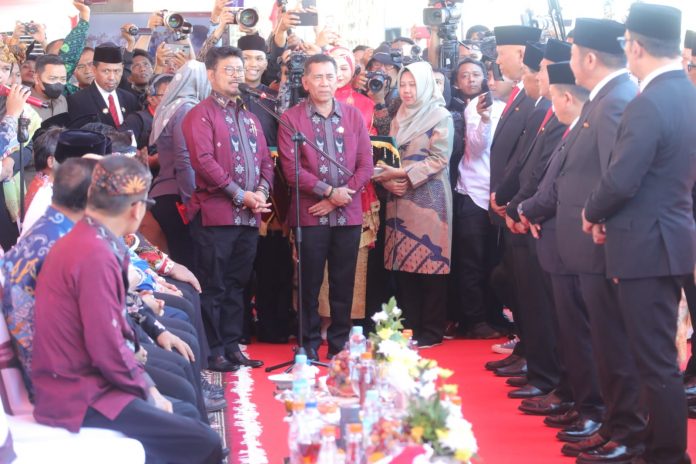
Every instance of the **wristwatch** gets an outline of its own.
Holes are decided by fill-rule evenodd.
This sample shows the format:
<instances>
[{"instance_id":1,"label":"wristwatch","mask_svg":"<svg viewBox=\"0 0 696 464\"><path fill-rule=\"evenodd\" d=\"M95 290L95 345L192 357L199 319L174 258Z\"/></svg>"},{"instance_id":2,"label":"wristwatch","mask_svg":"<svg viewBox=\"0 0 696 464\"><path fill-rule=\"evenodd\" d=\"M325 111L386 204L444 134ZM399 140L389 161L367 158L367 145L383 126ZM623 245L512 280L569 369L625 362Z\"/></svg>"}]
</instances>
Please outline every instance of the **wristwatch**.
<instances>
[{"instance_id":1,"label":"wristwatch","mask_svg":"<svg viewBox=\"0 0 696 464\"><path fill-rule=\"evenodd\" d=\"M387 107L386 103L379 103L375 105L374 109L377 111L382 110L387 108Z\"/></svg>"}]
</instances>

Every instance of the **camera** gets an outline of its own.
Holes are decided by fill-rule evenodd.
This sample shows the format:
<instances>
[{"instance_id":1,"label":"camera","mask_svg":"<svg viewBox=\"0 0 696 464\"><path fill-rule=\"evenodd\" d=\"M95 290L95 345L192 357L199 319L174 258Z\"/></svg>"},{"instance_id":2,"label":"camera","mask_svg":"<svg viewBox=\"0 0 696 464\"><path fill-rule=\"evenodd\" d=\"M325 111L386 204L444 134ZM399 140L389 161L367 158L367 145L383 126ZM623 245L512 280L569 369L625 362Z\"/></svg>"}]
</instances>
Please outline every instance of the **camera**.
<instances>
[{"instance_id":1,"label":"camera","mask_svg":"<svg viewBox=\"0 0 696 464\"><path fill-rule=\"evenodd\" d=\"M185 18L179 13L171 13L166 10L162 10L160 13L163 19L164 25L174 33L175 40L178 41L185 39L191 32L193 28L191 23L185 20Z\"/></svg>"},{"instance_id":2,"label":"camera","mask_svg":"<svg viewBox=\"0 0 696 464\"><path fill-rule=\"evenodd\" d=\"M429 7L423 10L423 21L425 26L438 26L458 23L457 22L461 19L462 12L458 4L463 3L463 0L448 0L444 1L434 0L430 0Z\"/></svg>"},{"instance_id":3,"label":"camera","mask_svg":"<svg viewBox=\"0 0 696 464\"><path fill-rule=\"evenodd\" d=\"M382 71L372 71L366 73L367 80L367 89L373 93L379 93L384 87L388 93L391 85L391 77Z\"/></svg>"},{"instance_id":4,"label":"camera","mask_svg":"<svg viewBox=\"0 0 696 464\"><path fill-rule=\"evenodd\" d=\"M230 24L237 24L248 28L252 28L256 26L259 21L260 17L258 11L254 8L229 8L229 11L233 14L234 18Z\"/></svg>"},{"instance_id":5,"label":"camera","mask_svg":"<svg viewBox=\"0 0 696 464\"><path fill-rule=\"evenodd\" d=\"M410 54L407 56L401 58L403 65L406 66L415 62L422 61L422 48L416 45L412 45L410 50Z\"/></svg>"},{"instance_id":6,"label":"camera","mask_svg":"<svg viewBox=\"0 0 696 464\"><path fill-rule=\"evenodd\" d=\"M29 23L23 23L23 26L26 34L34 34L38 32L38 25L32 22L27 22Z\"/></svg>"},{"instance_id":7,"label":"camera","mask_svg":"<svg viewBox=\"0 0 696 464\"><path fill-rule=\"evenodd\" d=\"M133 25L127 28L121 28L122 31L127 33L132 36L137 36L139 33L139 29L138 27Z\"/></svg>"}]
</instances>

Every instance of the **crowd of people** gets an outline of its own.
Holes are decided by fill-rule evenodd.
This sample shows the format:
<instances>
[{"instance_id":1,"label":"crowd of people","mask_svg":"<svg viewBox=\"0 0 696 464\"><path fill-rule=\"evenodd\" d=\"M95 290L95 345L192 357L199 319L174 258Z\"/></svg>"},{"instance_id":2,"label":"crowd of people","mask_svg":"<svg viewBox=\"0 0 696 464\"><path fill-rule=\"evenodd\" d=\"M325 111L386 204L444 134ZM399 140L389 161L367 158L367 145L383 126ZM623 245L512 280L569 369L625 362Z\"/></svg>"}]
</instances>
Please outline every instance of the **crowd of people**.
<instances>
[{"instance_id":1,"label":"crowd of people","mask_svg":"<svg viewBox=\"0 0 696 464\"><path fill-rule=\"evenodd\" d=\"M330 27L318 27L315 42L303 41L292 31L300 25L298 11L281 12L267 38L244 26L236 47L219 43L234 19L224 0L214 1L209 37L199 51L178 34L150 51L150 34L130 35L131 23L122 26L126 47L108 43L85 47L91 8L78 0L79 21L64 39L47 42L44 27L22 23L0 43L0 84L9 90L0 100L0 224L2 309L38 422L75 431L86 425L117 430L142 442L149 462L220 463L229 452L208 425L208 413L226 407L222 390L206 380L203 370L227 372L264 365L246 355L244 346L253 342L287 343L301 325L304 336L297 342L315 362L324 343L330 359L345 347L352 324L371 325L370 316L394 294L421 350L450 338L509 339L492 347L507 356L484 366L515 388L508 393L525 413L545 416L544 423L558 429L563 453L582 463L687 463L687 414L696 416L696 357L680 372L675 343L678 306L683 289L696 319L694 188L696 177L696 33L688 30L682 43L682 12L672 7L636 3L624 22L578 17L568 38L523 25L474 26L459 45L459 62L441 69L437 26L422 54L411 38L353 48ZM162 12L154 12L145 31L165 27ZM301 278L301 309L295 305L297 278ZM19 39L32 36L29 48Z\"/></svg>"}]
</instances>

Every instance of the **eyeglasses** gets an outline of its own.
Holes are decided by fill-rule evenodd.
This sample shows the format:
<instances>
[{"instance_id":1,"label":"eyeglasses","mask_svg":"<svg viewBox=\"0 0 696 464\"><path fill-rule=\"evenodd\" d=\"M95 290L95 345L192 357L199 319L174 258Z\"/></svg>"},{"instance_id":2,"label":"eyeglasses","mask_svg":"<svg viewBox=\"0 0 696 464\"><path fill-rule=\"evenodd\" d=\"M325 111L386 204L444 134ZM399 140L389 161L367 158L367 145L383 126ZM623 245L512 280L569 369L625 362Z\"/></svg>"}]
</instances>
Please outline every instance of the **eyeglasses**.
<instances>
[{"instance_id":1,"label":"eyeglasses","mask_svg":"<svg viewBox=\"0 0 696 464\"><path fill-rule=\"evenodd\" d=\"M150 210L156 203L155 199L151 199L146 197L146 198L141 199L134 201L131 205L131 206L135 206L136 204L141 203L141 202L145 204L147 210Z\"/></svg>"},{"instance_id":2,"label":"eyeglasses","mask_svg":"<svg viewBox=\"0 0 696 464\"><path fill-rule=\"evenodd\" d=\"M696 63L688 63L687 66L687 71L690 72L695 69L696 69Z\"/></svg>"},{"instance_id":3,"label":"eyeglasses","mask_svg":"<svg viewBox=\"0 0 696 464\"><path fill-rule=\"evenodd\" d=\"M226 75L229 76L239 75L243 75L245 70L244 67L233 67L227 66L222 68Z\"/></svg>"},{"instance_id":4,"label":"eyeglasses","mask_svg":"<svg viewBox=\"0 0 696 464\"><path fill-rule=\"evenodd\" d=\"M628 39L622 36L618 36L620 37L617 37L617 41L622 49L625 50L629 42L635 42L640 44L641 43L636 40L631 38Z\"/></svg>"}]
</instances>

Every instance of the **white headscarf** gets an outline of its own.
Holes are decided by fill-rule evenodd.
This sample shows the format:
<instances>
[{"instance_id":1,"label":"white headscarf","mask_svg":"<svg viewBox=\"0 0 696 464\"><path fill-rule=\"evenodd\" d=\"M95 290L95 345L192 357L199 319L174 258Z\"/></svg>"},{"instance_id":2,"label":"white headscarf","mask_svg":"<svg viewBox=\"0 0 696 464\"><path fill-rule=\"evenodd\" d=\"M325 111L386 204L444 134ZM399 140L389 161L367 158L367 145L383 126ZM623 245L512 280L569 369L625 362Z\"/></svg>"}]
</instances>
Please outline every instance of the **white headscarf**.
<instances>
[{"instance_id":1,"label":"white headscarf","mask_svg":"<svg viewBox=\"0 0 696 464\"><path fill-rule=\"evenodd\" d=\"M211 89L204 64L194 60L190 60L178 70L166 91L160 104L156 110L149 142L151 145L155 144L161 134L170 120L181 106L187 103L197 104L201 101L208 97Z\"/></svg>"},{"instance_id":2,"label":"white headscarf","mask_svg":"<svg viewBox=\"0 0 696 464\"><path fill-rule=\"evenodd\" d=\"M446 108L445 100L443 96L435 82L431 65L423 60L404 67L399 73L397 81L397 87L404 72L409 71L413 76L416 83L416 100L414 104L408 106L402 103L395 117L399 129L395 135L397 146L401 147L434 127L443 119L449 116L449 112Z\"/></svg>"}]
</instances>

